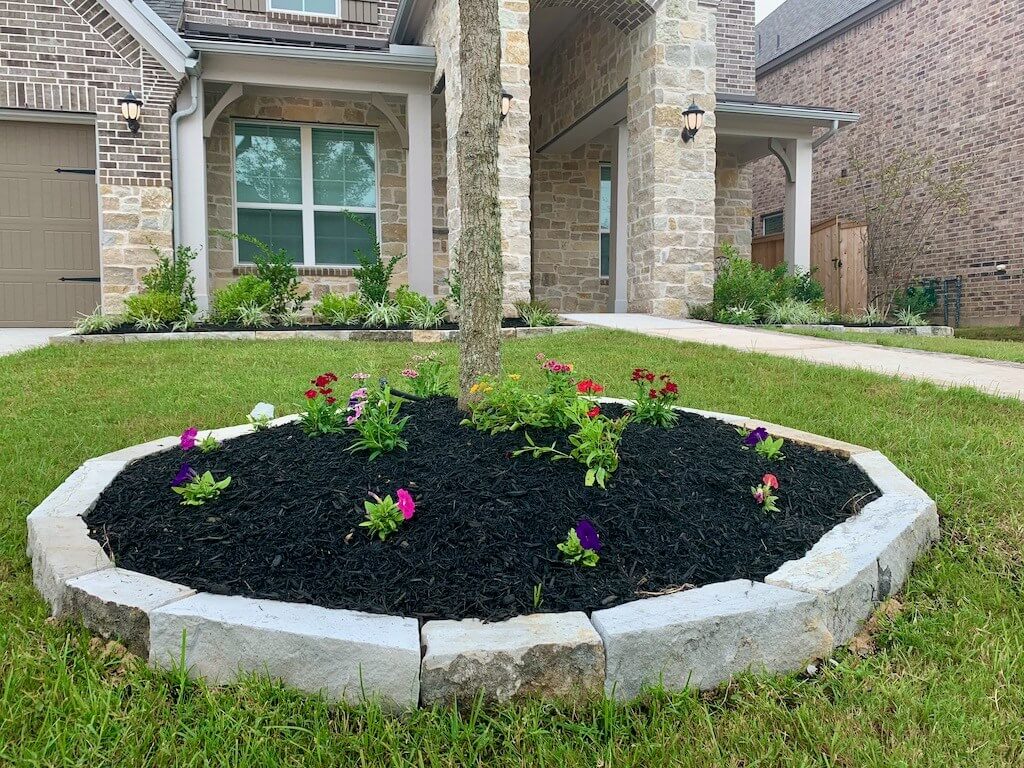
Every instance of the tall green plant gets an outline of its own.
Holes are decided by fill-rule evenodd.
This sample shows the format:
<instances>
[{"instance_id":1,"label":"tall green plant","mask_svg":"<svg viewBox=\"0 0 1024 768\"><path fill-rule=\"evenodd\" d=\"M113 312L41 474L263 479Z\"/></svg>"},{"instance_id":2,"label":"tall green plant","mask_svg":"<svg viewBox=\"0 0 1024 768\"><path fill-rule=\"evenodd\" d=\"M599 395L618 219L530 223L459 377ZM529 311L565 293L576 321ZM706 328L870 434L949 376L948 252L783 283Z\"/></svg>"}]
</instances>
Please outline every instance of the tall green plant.
<instances>
[{"instance_id":1,"label":"tall green plant","mask_svg":"<svg viewBox=\"0 0 1024 768\"><path fill-rule=\"evenodd\" d=\"M379 240L374 229L358 216L350 212L344 212L348 219L365 231L370 239L372 252L368 255L356 248L355 255L359 265L352 270L357 283L357 289L367 304L380 304L388 301L390 297L389 289L392 276L398 262L406 256L400 253L386 261L382 258Z\"/></svg>"},{"instance_id":2,"label":"tall green plant","mask_svg":"<svg viewBox=\"0 0 1024 768\"><path fill-rule=\"evenodd\" d=\"M252 259L256 272L256 276L270 286L270 296L266 306L267 313L275 317L296 311L301 308L304 297L300 292L301 280L292 258L286 249L274 249L259 239L245 233L235 233L223 230L215 230L215 234L250 244L257 250Z\"/></svg>"},{"instance_id":3,"label":"tall green plant","mask_svg":"<svg viewBox=\"0 0 1024 768\"><path fill-rule=\"evenodd\" d=\"M179 246L170 256L160 251L156 246L150 246L157 259L156 265L145 273L141 280L147 294L164 294L177 300L177 309L174 317L166 318L171 321L192 317L197 310L194 287L195 279L190 267L197 254L191 247ZM172 304L169 299L165 303L168 307Z\"/></svg>"}]
</instances>

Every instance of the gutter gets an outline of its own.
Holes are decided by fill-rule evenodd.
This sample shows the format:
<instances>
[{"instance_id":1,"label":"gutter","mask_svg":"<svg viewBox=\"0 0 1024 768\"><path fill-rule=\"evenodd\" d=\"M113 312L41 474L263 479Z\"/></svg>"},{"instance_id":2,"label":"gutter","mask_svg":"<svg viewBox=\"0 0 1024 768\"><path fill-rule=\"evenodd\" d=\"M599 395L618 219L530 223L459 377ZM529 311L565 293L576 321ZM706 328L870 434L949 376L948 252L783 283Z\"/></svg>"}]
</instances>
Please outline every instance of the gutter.
<instances>
[{"instance_id":1,"label":"gutter","mask_svg":"<svg viewBox=\"0 0 1024 768\"><path fill-rule=\"evenodd\" d=\"M387 51L365 51L331 48L273 45L258 43L197 39L190 42L193 49L202 53L249 55L264 57L332 61L347 64L432 72L436 65L436 57L432 47L426 46L391 45Z\"/></svg>"},{"instance_id":2,"label":"gutter","mask_svg":"<svg viewBox=\"0 0 1024 768\"><path fill-rule=\"evenodd\" d=\"M818 148L818 147L826 142L838 133L840 126L840 120L833 120L831 128L824 134L816 138L812 143L812 152Z\"/></svg>"},{"instance_id":3,"label":"gutter","mask_svg":"<svg viewBox=\"0 0 1024 768\"><path fill-rule=\"evenodd\" d=\"M740 102L720 101L716 106L716 112L754 116L820 120L831 122L852 123L859 121L859 113L844 112L821 108L746 102Z\"/></svg>"}]
</instances>

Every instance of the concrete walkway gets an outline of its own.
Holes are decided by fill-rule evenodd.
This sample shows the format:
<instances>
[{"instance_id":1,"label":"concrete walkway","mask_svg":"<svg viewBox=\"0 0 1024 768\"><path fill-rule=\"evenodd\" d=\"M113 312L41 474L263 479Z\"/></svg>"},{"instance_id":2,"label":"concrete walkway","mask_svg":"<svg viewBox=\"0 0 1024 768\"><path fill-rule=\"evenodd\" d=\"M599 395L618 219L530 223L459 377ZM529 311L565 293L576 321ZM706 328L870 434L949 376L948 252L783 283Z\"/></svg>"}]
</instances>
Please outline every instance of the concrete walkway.
<instances>
[{"instance_id":1,"label":"concrete walkway","mask_svg":"<svg viewBox=\"0 0 1024 768\"><path fill-rule=\"evenodd\" d=\"M67 328L8 328L0 327L0 357L29 349L46 345L52 336L67 331Z\"/></svg>"},{"instance_id":2,"label":"concrete walkway","mask_svg":"<svg viewBox=\"0 0 1024 768\"><path fill-rule=\"evenodd\" d=\"M921 379L945 386L971 386L984 392L1024 400L1024 365L965 356L832 340L739 326L731 326L699 321L667 319L639 314L564 314L568 320L594 326L631 331L657 337L722 346L746 352L756 352L823 364L862 369L909 378Z\"/></svg>"}]
</instances>

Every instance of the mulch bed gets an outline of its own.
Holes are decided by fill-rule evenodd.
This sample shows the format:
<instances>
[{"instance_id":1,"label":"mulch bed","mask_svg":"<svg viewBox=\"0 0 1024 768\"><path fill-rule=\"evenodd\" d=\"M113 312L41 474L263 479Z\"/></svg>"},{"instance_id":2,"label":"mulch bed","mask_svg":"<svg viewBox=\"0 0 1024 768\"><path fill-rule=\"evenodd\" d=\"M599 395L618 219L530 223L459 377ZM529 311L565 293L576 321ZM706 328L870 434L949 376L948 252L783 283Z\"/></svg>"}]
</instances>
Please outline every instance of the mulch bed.
<instances>
[{"instance_id":1,"label":"mulch bed","mask_svg":"<svg viewBox=\"0 0 1024 768\"><path fill-rule=\"evenodd\" d=\"M199 323L189 328L187 332L224 332L281 331L314 330L338 330L345 331L368 330L380 331L389 330L458 330L458 323L445 322L435 328L425 329L417 329L407 323L396 324L388 327L380 326L366 326L361 324L349 325L337 325L310 323L291 325L272 325L264 327L251 327L234 324ZM88 335L167 333L172 331L169 325L152 330L139 329L133 323L124 323L109 330L96 331ZM502 322L503 328L516 328L529 327L521 318L505 318Z\"/></svg>"},{"instance_id":2,"label":"mulch bed","mask_svg":"<svg viewBox=\"0 0 1024 768\"><path fill-rule=\"evenodd\" d=\"M743 444L733 428L718 421L684 413L672 430L630 424L620 447L621 464L606 490L584 487L582 464L510 454L525 443L522 433L490 435L459 425L461 415L449 397L403 404L409 448L367 463L365 455L345 451L350 433L308 438L295 423L226 441L216 453L188 452L190 465L233 480L219 498L200 507L183 506L169 486L185 455L177 447L130 464L102 495L87 519L92 537L113 553L117 565L206 591L432 619L476 617L491 621L533 612L534 586L543 584L541 611L591 611L681 587L742 578L761 579L788 560L801 557L824 533L879 495L858 467L836 455L787 442L784 459L769 463ZM416 515L383 543L358 526L368 492L393 493L398 486L410 489L417 503ZM566 565L556 546L581 516L593 521L603 541L599 564L592 568ZM780 513L764 513L749 491L768 470L779 476ZM540 430L533 435L538 443L564 440L564 434ZM605 405L609 416L621 407Z\"/></svg>"}]
</instances>

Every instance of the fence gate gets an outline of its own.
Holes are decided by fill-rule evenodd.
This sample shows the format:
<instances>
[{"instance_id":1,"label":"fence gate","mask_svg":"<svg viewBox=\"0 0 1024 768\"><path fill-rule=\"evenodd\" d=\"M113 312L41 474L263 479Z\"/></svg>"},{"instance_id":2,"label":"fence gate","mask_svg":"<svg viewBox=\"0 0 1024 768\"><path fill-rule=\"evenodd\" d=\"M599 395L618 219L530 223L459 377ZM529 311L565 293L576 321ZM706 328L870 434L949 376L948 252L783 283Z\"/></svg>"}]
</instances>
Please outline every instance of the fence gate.
<instances>
[{"instance_id":1,"label":"fence gate","mask_svg":"<svg viewBox=\"0 0 1024 768\"><path fill-rule=\"evenodd\" d=\"M813 225L811 231L811 267L815 278L823 287L827 306L845 314L861 313L866 308L868 288L865 256L867 226L859 223L843 222L837 217ZM778 234L752 238L752 260L764 268L771 269L784 263L784 235Z\"/></svg>"}]
</instances>

